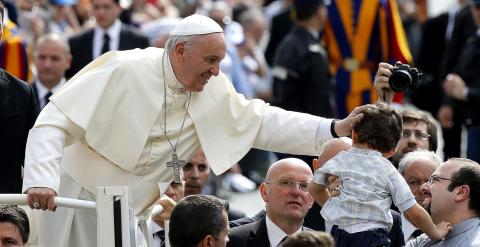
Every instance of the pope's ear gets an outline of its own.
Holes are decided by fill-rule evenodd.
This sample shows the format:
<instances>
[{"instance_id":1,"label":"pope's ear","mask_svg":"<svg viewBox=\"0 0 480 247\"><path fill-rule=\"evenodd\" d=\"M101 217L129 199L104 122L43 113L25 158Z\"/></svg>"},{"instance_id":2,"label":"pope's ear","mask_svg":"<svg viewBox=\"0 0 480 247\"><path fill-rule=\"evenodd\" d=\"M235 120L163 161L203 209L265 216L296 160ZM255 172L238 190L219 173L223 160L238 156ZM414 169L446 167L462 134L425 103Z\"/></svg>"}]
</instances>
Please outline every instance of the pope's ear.
<instances>
[{"instance_id":1,"label":"pope's ear","mask_svg":"<svg viewBox=\"0 0 480 247\"><path fill-rule=\"evenodd\" d=\"M181 42L180 42L175 45L174 50L176 56L183 57L185 50L185 44Z\"/></svg>"}]
</instances>

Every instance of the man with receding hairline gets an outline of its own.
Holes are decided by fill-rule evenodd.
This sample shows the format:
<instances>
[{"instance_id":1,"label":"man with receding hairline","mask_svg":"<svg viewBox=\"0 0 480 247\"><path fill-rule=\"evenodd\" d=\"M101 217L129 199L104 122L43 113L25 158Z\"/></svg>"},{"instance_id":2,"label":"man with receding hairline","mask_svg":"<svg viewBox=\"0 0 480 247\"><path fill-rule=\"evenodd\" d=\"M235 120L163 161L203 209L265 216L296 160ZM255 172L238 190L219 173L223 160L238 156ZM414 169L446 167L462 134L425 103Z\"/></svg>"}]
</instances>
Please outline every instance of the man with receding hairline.
<instances>
[{"instance_id":1,"label":"man with receding hairline","mask_svg":"<svg viewBox=\"0 0 480 247\"><path fill-rule=\"evenodd\" d=\"M421 186L421 190L426 194L427 198L424 206L430 208L432 220L436 223L443 221L451 222L453 228L442 240L431 240L424 234L407 243L406 247L448 247L452 246L471 247L480 246L480 166L477 162L467 159L461 158L451 158L442 164L430 177L428 181Z\"/></svg>"},{"instance_id":2,"label":"man with receding hairline","mask_svg":"<svg viewBox=\"0 0 480 247\"><path fill-rule=\"evenodd\" d=\"M227 245L234 247L246 247L277 246L287 237L297 232L305 230L303 226L304 218L309 209L313 203L313 199L308 192L308 183L312 178L312 172L309 166L302 160L295 158L286 158L273 163L269 168L266 175L265 182L260 185L260 192L266 208L266 215L258 221L233 228L231 230L229 235L230 241Z\"/></svg>"},{"instance_id":3,"label":"man with receding hairline","mask_svg":"<svg viewBox=\"0 0 480 247\"><path fill-rule=\"evenodd\" d=\"M49 102L49 97L51 96L57 91L66 83L65 74L66 70L70 67L71 59L69 44L64 38L57 34L52 33L40 37L37 41L34 53L34 61L36 68L36 77L32 84L34 90L41 109L45 107Z\"/></svg>"},{"instance_id":4,"label":"man with receding hairline","mask_svg":"<svg viewBox=\"0 0 480 247\"><path fill-rule=\"evenodd\" d=\"M432 152L423 150L409 152L403 157L399 164L398 171L403 176L416 200L422 206L427 195L420 189L422 184L426 183L434 171L440 166L442 162L439 157ZM419 236L422 232L409 221L408 221L402 213L402 228L404 235L405 242L412 238Z\"/></svg>"}]
</instances>

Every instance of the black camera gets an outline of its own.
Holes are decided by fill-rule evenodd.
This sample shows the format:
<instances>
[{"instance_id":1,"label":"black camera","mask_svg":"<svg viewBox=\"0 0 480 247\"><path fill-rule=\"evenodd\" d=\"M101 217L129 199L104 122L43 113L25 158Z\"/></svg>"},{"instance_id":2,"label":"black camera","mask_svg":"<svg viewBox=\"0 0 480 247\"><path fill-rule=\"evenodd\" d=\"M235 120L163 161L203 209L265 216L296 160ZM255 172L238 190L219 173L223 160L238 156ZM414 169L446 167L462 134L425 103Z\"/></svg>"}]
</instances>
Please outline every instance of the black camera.
<instances>
[{"instance_id":1,"label":"black camera","mask_svg":"<svg viewBox=\"0 0 480 247\"><path fill-rule=\"evenodd\" d=\"M401 92L405 91L410 88L416 88L417 84L422 78L422 73L415 68L411 67L407 64L397 63L393 69L391 70L392 72L388 82L391 89L396 92Z\"/></svg>"}]
</instances>

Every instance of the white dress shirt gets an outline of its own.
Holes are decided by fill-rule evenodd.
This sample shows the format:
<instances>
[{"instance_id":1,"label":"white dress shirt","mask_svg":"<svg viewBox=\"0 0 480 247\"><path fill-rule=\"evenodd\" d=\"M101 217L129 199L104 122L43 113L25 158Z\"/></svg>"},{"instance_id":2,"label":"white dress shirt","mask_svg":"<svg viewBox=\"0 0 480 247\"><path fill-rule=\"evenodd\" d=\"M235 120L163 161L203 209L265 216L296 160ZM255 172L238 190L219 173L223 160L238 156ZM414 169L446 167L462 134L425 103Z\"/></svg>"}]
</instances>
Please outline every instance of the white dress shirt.
<instances>
[{"instance_id":1,"label":"white dress shirt","mask_svg":"<svg viewBox=\"0 0 480 247\"><path fill-rule=\"evenodd\" d=\"M164 230L162 227L152 220L151 223L151 227L153 235L153 243L152 241L153 246L161 246L161 240L157 234L156 233L160 231Z\"/></svg>"},{"instance_id":2,"label":"white dress shirt","mask_svg":"<svg viewBox=\"0 0 480 247\"><path fill-rule=\"evenodd\" d=\"M37 79L35 84L34 84L37 90L39 102L40 109L43 109L46 105L48 102L45 98L49 91L50 92L53 94L66 83L66 79L64 78L62 78L60 82L54 87L50 90L46 87Z\"/></svg>"},{"instance_id":3,"label":"white dress shirt","mask_svg":"<svg viewBox=\"0 0 480 247\"><path fill-rule=\"evenodd\" d=\"M401 215L402 229L402 233L403 231L405 243L407 243L410 238L410 237L417 228L409 221L406 219L404 214L402 211Z\"/></svg>"},{"instance_id":4,"label":"white dress shirt","mask_svg":"<svg viewBox=\"0 0 480 247\"><path fill-rule=\"evenodd\" d=\"M107 30L105 30L97 26L94 30L93 43L93 51L92 49L93 55L92 53L93 59L94 59L100 56L103 43L104 34L106 33L108 34L110 39L109 46L111 51L114 50L118 50L120 41L121 22L117 19Z\"/></svg>"},{"instance_id":5,"label":"white dress shirt","mask_svg":"<svg viewBox=\"0 0 480 247\"><path fill-rule=\"evenodd\" d=\"M282 240L288 235L274 223L269 218L267 214L266 217L266 225L268 237L270 244L271 247L277 247ZM302 225L295 233L302 231Z\"/></svg>"}]
</instances>

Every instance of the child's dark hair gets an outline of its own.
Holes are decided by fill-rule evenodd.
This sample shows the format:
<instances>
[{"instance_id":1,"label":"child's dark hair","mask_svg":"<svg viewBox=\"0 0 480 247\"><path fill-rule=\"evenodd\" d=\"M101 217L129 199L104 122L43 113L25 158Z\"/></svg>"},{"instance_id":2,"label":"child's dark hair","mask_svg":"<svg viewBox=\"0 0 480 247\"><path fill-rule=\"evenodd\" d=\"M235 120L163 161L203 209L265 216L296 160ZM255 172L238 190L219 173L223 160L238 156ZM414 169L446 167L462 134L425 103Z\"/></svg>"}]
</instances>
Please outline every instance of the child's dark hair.
<instances>
[{"instance_id":1,"label":"child's dark hair","mask_svg":"<svg viewBox=\"0 0 480 247\"><path fill-rule=\"evenodd\" d=\"M402 119L400 114L383 102L377 102L375 105L366 105L362 111L364 117L354 125L353 129L356 134L356 136L353 143L366 144L371 148L383 153L389 152L395 148L402 135Z\"/></svg>"}]
</instances>

